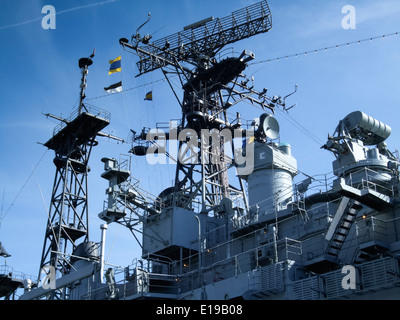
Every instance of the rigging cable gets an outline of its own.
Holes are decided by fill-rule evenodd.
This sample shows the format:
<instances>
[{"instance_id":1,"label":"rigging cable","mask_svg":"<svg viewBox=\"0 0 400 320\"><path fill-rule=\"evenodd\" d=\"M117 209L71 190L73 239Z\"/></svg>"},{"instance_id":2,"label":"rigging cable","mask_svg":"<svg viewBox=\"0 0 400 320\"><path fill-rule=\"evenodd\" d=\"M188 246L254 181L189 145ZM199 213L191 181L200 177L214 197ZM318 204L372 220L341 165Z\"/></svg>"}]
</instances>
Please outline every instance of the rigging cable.
<instances>
[{"instance_id":1,"label":"rigging cable","mask_svg":"<svg viewBox=\"0 0 400 320\"><path fill-rule=\"evenodd\" d=\"M316 53L333 49L337 49L340 47L347 47L351 45L358 44L369 41L370 42L377 39L386 39L384 38L395 36L399 34L400 32L393 32L395 33L386 34L379 36L372 37L360 40L343 43L341 44L333 45L317 49L310 50L303 52L296 53L279 57L273 58L268 59L248 64L250 65L263 64L261 63L268 62L266 63L275 61L286 60L290 58L295 58L313 53Z\"/></svg>"},{"instance_id":2,"label":"rigging cable","mask_svg":"<svg viewBox=\"0 0 400 320\"><path fill-rule=\"evenodd\" d=\"M302 52L286 55L279 57L262 60L257 62L249 63L249 66L276 61L284 60L288 60L290 58L296 58L301 56L305 56L312 53L325 52L332 49L337 49L341 47L348 47L355 44L360 44L364 42L371 42L378 39L385 39L389 37L396 36L400 34L400 32L395 32L386 34L379 36L371 37L360 40L353 41L335 45L333 45L317 49L309 50ZM153 81L148 83L127 89L117 93L107 94L104 95L86 99L87 101L94 100L107 97L124 92L126 92L149 86L157 83L166 81L167 79L165 77L158 80Z\"/></svg>"},{"instance_id":3,"label":"rigging cable","mask_svg":"<svg viewBox=\"0 0 400 320\"><path fill-rule=\"evenodd\" d=\"M314 134L303 125L296 120L288 113L279 109L276 110L280 113L281 113L282 116L294 126L319 145L320 146L324 145L325 142L321 140L318 136Z\"/></svg>"},{"instance_id":4,"label":"rigging cable","mask_svg":"<svg viewBox=\"0 0 400 320\"><path fill-rule=\"evenodd\" d=\"M123 90L121 92L106 94L104 95L86 99L87 101L99 99L123 93L130 91L135 90L153 85L157 83L166 81L166 78L162 78L162 79L157 80L137 86Z\"/></svg>"},{"instance_id":5,"label":"rigging cable","mask_svg":"<svg viewBox=\"0 0 400 320\"><path fill-rule=\"evenodd\" d=\"M35 167L33 169L29 176L25 182L22 186L18 193L11 204L8 208L7 210L1 218L4 218L9 212L14 205L16 201L19 197L25 187L33 175L34 175L35 171L43 159L49 149L46 149L42 156L39 160Z\"/></svg>"}]
</instances>

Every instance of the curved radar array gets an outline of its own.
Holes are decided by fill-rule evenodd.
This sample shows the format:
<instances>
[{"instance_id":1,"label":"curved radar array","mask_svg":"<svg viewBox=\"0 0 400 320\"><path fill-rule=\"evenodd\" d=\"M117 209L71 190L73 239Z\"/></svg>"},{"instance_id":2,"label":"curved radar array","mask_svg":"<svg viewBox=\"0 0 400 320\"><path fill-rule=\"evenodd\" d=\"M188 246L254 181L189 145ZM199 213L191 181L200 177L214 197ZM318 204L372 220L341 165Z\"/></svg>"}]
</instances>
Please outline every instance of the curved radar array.
<instances>
[{"instance_id":1,"label":"curved radar array","mask_svg":"<svg viewBox=\"0 0 400 320\"><path fill-rule=\"evenodd\" d=\"M359 140L363 142L364 144L369 146L376 145L383 142L388 139L391 134L391 127L371 117L360 111L355 111L343 119L343 121L347 129L350 136Z\"/></svg>"},{"instance_id":2,"label":"curved radar array","mask_svg":"<svg viewBox=\"0 0 400 320\"><path fill-rule=\"evenodd\" d=\"M343 153L344 149L339 145L339 141L343 139L351 141L352 140L357 140L362 142L364 146L382 145L391 135L391 127L360 111L355 111L346 116L343 120L340 121L335 131L334 136L328 136L328 142L322 147L335 153L339 152Z\"/></svg>"}]
</instances>

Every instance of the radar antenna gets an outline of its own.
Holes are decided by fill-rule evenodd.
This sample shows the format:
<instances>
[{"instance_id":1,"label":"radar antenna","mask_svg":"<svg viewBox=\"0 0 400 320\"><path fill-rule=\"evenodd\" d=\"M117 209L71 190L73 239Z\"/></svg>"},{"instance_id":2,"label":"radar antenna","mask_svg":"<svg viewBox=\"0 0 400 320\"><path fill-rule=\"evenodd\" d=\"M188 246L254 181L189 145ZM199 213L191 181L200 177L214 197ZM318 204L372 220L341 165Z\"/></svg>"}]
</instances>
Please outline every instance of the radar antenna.
<instances>
[{"instance_id":1,"label":"radar antenna","mask_svg":"<svg viewBox=\"0 0 400 320\"><path fill-rule=\"evenodd\" d=\"M272 28L271 14L267 1L262 1L236 11L224 18L208 18L188 26L178 33L150 42L148 37L133 36L130 42L126 37L118 40L125 50L140 57L137 65L139 72L138 76L160 69L167 80L182 110L182 119L169 128L169 132L162 136L151 136L150 131L145 128L139 135L134 132L131 152L136 155L145 155L149 153L165 153L162 147L158 148L165 141L178 140L178 157L174 187L162 191L163 199L167 190L170 203L183 208L194 210L197 204L201 204L201 213L213 212L218 216L218 206L224 198L236 199L242 198L246 209L248 208L243 181L239 178L239 188L233 187L228 180L228 168L237 167L233 137L239 132L241 141L244 137L255 135L251 126L242 128L241 117L239 113L234 117L228 115L228 109L243 101L274 113L276 106L284 107L282 100L275 97L268 97L266 88L260 92L254 89L254 85L242 72L247 68L247 63L255 58L255 54L247 49L231 57L221 57L221 50L229 44L267 32ZM278 129L271 118L266 121L267 138L276 138ZM170 80L171 76L179 78L184 98L180 99ZM212 134L213 130L220 132L230 132L230 137L219 135L215 140ZM223 150L229 142L233 156L227 156ZM203 131L209 132L208 137ZM267 124L275 126L270 128Z\"/></svg>"},{"instance_id":2,"label":"radar antenna","mask_svg":"<svg viewBox=\"0 0 400 320\"><path fill-rule=\"evenodd\" d=\"M138 41L134 44L130 44L126 38L121 38L120 43L124 48L138 54L140 60L137 64L141 75L145 73L170 65L174 66L177 62L184 61L191 62L197 65L199 56L204 55L210 58L214 57L218 51L227 45L252 36L269 31L272 27L272 22L270 10L267 1L263 1L236 11L229 16L219 19L209 18L184 28L184 30L156 41L152 43L148 43L149 38L145 37L141 40L137 30L137 34L131 38ZM137 46L140 40L147 46L141 47ZM144 24L137 29L139 30Z\"/></svg>"}]
</instances>

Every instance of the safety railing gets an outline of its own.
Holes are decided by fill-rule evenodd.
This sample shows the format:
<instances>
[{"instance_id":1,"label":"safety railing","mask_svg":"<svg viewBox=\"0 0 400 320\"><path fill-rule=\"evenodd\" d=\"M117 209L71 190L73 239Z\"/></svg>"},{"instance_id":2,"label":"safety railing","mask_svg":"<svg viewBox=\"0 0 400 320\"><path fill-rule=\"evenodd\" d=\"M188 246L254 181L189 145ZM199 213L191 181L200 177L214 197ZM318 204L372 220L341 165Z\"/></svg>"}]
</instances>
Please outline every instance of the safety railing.
<instances>
[{"instance_id":1,"label":"safety railing","mask_svg":"<svg viewBox=\"0 0 400 320\"><path fill-rule=\"evenodd\" d=\"M281 265L285 261L299 258L302 252L301 242L286 238L276 242L253 247L248 244L244 246L230 242L210 248L205 248L200 254L196 253L178 261L172 261L165 257L153 255L149 256L147 260L134 260L132 265L126 268L115 270L116 286L120 298L131 296L150 295L157 297L163 294L174 295L187 292L198 288L202 285L212 284L230 278L239 276L260 269L264 268L268 265ZM268 275L263 274L262 279L264 286L268 286ZM89 292L84 296L85 300L96 296L94 292ZM103 288L98 290L107 291Z\"/></svg>"},{"instance_id":2,"label":"safety railing","mask_svg":"<svg viewBox=\"0 0 400 320\"><path fill-rule=\"evenodd\" d=\"M400 218L385 220L372 216L363 216L362 219L355 222L356 227L355 231L357 238L358 244L364 243L370 241L379 241L389 243L396 241L397 237L397 229L400 225Z\"/></svg>"},{"instance_id":3,"label":"safety railing","mask_svg":"<svg viewBox=\"0 0 400 320\"><path fill-rule=\"evenodd\" d=\"M15 271L14 268L11 267L7 265L0 265L0 276L7 276L11 278L11 279L22 280L29 279L33 282L37 280L37 278L19 271Z\"/></svg>"},{"instance_id":4,"label":"safety railing","mask_svg":"<svg viewBox=\"0 0 400 320\"><path fill-rule=\"evenodd\" d=\"M362 168L362 169L349 173L345 180L346 184L352 187L362 190L367 189L386 194L392 196L394 195L394 187L392 181L392 177L389 172L379 172L366 167Z\"/></svg>"},{"instance_id":5,"label":"safety railing","mask_svg":"<svg viewBox=\"0 0 400 320\"><path fill-rule=\"evenodd\" d=\"M89 106L85 105L83 113L87 113L104 119L105 120L109 122L111 118L111 113L107 111L94 106ZM79 110L78 108L72 112L65 121L61 121L54 129L53 132L53 136L54 136L67 126L67 123L72 121L79 116Z\"/></svg>"},{"instance_id":6,"label":"safety railing","mask_svg":"<svg viewBox=\"0 0 400 320\"><path fill-rule=\"evenodd\" d=\"M293 282L288 285L287 295L289 299L298 300L311 300L348 298L352 295L362 295L397 286L400 284L399 265L397 259L391 257L387 257L372 261L366 262L353 269L354 273L350 276L348 272L344 272L340 269L323 274L314 276Z\"/></svg>"}]
</instances>

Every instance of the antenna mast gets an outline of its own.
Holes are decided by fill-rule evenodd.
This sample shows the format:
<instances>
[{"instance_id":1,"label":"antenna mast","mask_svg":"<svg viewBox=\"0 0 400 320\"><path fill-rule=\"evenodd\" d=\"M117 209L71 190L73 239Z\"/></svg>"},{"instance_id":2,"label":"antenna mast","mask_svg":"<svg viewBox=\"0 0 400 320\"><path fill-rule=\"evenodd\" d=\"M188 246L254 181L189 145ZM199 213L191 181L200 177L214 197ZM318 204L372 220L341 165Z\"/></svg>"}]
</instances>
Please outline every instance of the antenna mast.
<instances>
[{"instance_id":1,"label":"antenna mast","mask_svg":"<svg viewBox=\"0 0 400 320\"><path fill-rule=\"evenodd\" d=\"M85 98L86 78L89 66L93 63L94 52L89 58L83 58L79 60L79 67L82 71L80 101L78 109L67 120L50 114L45 114L61 122L54 130L52 138L43 145L55 151L54 163L56 170L42 254L38 279L42 281L43 271L52 268L57 279L70 272L70 263L67 258L77 247L81 243L88 242L89 237L88 220L88 186L87 177L90 170L88 163L93 146L97 146L96 135L104 135L100 131L110 124L110 114L106 111L91 107L86 107L83 102ZM48 299L66 299L68 293L65 288L61 290L54 290L49 294Z\"/></svg>"},{"instance_id":2,"label":"antenna mast","mask_svg":"<svg viewBox=\"0 0 400 320\"><path fill-rule=\"evenodd\" d=\"M240 194L245 199L243 187L239 190L229 185L227 169L232 160L220 155L227 142L231 142L234 155L233 139L220 136L216 139L204 134L205 130L228 130L231 134L235 129L245 134L241 126L239 113L235 119L229 119L227 113L229 108L243 100L249 101L273 112L275 106L271 99L247 86L248 80L238 81L250 60L254 60L254 54L246 49L240 56L217 60L217 53L227 45L269 31L272 27L271 13L266 0L236 11L224 18L208 18L186 27L180 32L150 43L148 37L132 37L131 42L124 38L120 39L120 43L127 51L137 54L140 60L137 64L139 75L161 69L176 97L178 97L168 78L171 74L179 77L183 90L183 99L179 103L182 109L182 122L176 130L176 135L168 134L168 139L178 139L179 150L191 150L187 155L182 153L177 165L174 189L175 203L184 208L192 208L193 199L200 198L203 214L216 209L223 198L229 198L234 194ZM187 136L183 139L177 138L185 129L196 133L196 138ZM133 138L134 143L146 139L145 132ZM194 148L201 153L193 158ZM135 154L135 146L131 151ZM194 138L190 142L185 141Z\"/></svg>"},{"instance_id":3,"label":"antenna mast","mask_svg":"<svg viewBox=\"0 0 400 320\"><path fill-rule=\"evenodd\" d=\"M267 1L263 1L236 11L224 18L208 18L186 27L182 31L153 42L147 36L140 38L137 34L129 40L125 38L120 39L120 44L129 52L136 54L140 58L137 64L139 75L161 69L176 97L178 96L169 80L170 75L179 77L183 90L183 100L177 98L182 110L182 120L174 132L169 132L166 140L178 140L179 145L178 150L183 150L177 165L175 181L173 192L175 204L184 208L192 208L193 201L197 198L201 203L201 212L206 213L215 210L222 199L240 196L245 198L242 186L240 191L229 184L227 171L233 160L220 155L226 143L231 143L234 155L233 138L219 136L215 139L209 135L204 135L205 130L211 134L213 129L221 132L225 129L232 134L235 129L245 136L246 131L241 128L240 115L233 119L228 118L227 109L244 100L273 112L275 105L265 94L256 91L246 84L250 81L242 75L248 62L254 59L254 54L246 49L238 56L219 60L217 54L227 45L269 31L272 27L271 13ZM133 136L133 144L146 140L147 132ZM154 150L154 141L149 143L146 151ZM136 154L140 145L131 149L132 153ZM182 138L185 130L191 132ZM186 149L191 151L185 155Z\"/></svg>"}]
</instances>

